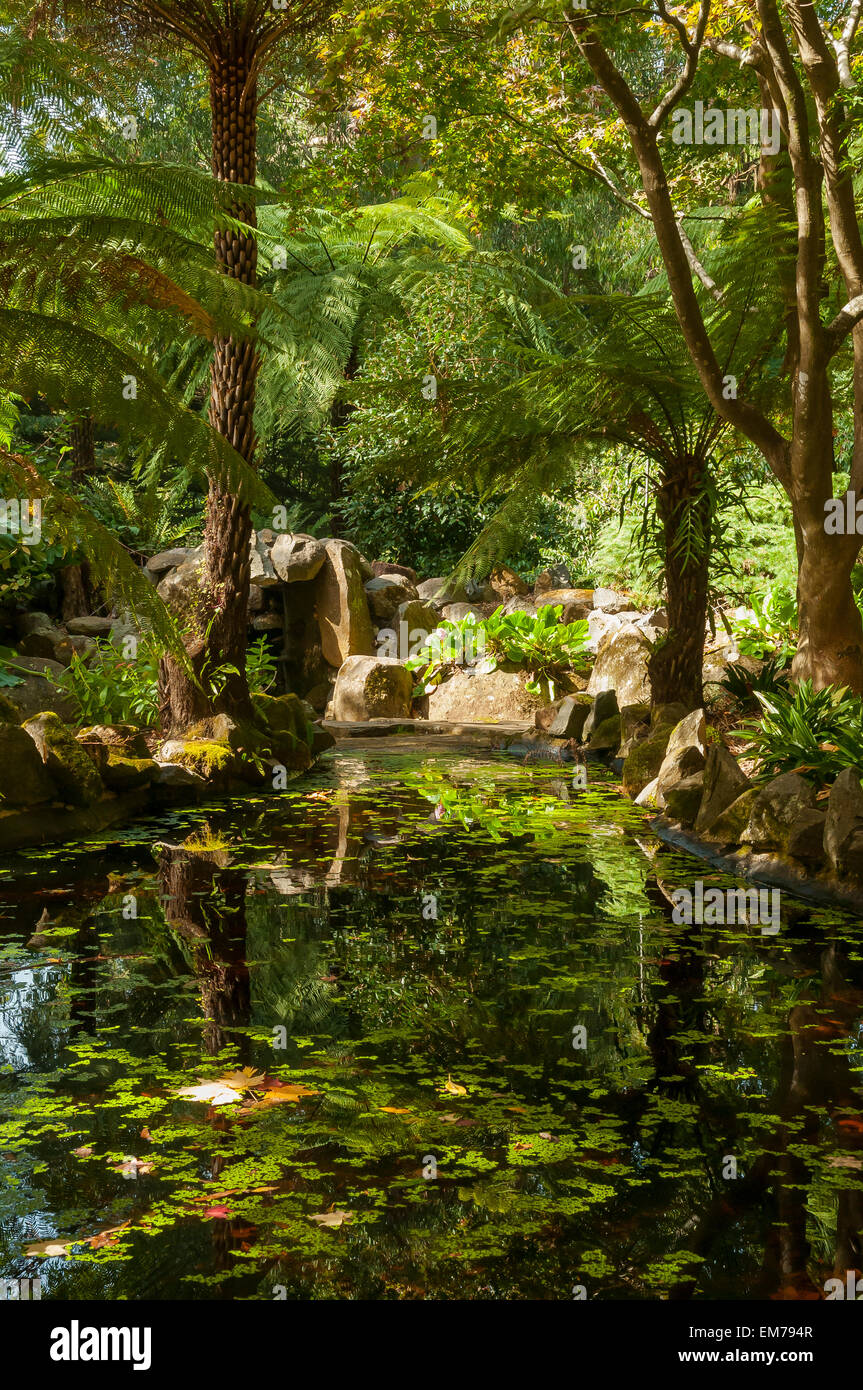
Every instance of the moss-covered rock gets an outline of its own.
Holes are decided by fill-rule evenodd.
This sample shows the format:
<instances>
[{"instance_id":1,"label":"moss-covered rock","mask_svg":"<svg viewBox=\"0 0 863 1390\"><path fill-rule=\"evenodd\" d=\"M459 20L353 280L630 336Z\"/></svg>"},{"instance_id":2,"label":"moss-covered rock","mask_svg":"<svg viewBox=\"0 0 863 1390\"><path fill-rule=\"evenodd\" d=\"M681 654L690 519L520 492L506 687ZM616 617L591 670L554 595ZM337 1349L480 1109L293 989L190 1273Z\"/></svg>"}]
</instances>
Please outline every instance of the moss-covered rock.
<instances>
[{"instance_id":1,"label":"moss-covered rock","mask_svg":"<svg viewBox=\"0 0 863 1390\"><path fill-rule=\"evenodd\" d=\"M93 763L70 729L55 713L46 711L26 721L23 727L27 735L31 738L46 769L57 788L61 799L70 806L87 807L98 801L103 795L102 782Z\"/></svg>"},{"instance_id":2,"label":"moss-covered rock","mask_svg":"<svg viewBox=\"0 0 863 1390\"><path fill-rule=\"evenodd\" d=\"M160 756L162 762L178 764L189 769L209 781L218 782L225 782L235 770L235 754L228 744L211 739L189 737L185 739L170 739L162 745Z\"/></svg>"},{"instance_id":3,"label":"moss-covered rock","mask_svg":"<svg viewBox=\"0 0 863 1390\"><path fill-rule=\"evenodd\" d=\"M18 709L6 696L0 694L0 725L20 725L21 721Z\"/></svg>"},{"instance_id":4,"label":"moss-covered rock","mask_svg":"<svg viewBox=\"0 0 863 1390\"><path fill-rule=\"evenodd\" d=\"M590 736L587 746L590 751L615 753L620 745L621 735L619 714L613 714L595 726Z\"/></svg>"},{"instance_id":5,"label":"moss-covered rock","mask_svg":"<svg viewBox=\"0 0 863 1390\"><path fill-rule=\"evenodd\" d=\"M697 817L703 794L704 784L704 772L700 771L678 781L665 792L665 813L668 818L684 826L691 826Z\"/></svg>"},{"instance_id":6,"label":"moss-covered rock","mask_svg":"<svg viewBox=\"0 0 863 1390\"><path fill-rule=\"evenodd\" d=\"M138 758L149 758L149 749L145 732L133 724L90 726L79 731L76 738L93 757L92 747L97 744L113 750L125 757Z\"/></svg>"},{"instance_id":7,"label":"moss-covered rock","mask_svg":"<svg viewBox=\"0 0 863 1390\"><path fill-rule=\"evenodd\" d=\"M721 844L736 845L748 842L748 831L753 809L758 793L758 788L751 788L739 796L712 824L709 834L711 840Z\"/></svg>"},{"instance_id":8,"label":"moss-covered rock","mask_svg":"<svg viewBox=\"0 0 863 1390\"><path fill-rule=\"evenodd\" d=\"M654 724L647 737L630 749L624 761L622 776L624 790L631 796L635 797L650 783L658 777L675 724L674 723Z\"/></svg>"},{"instance_id":9,"label":"moss-covered rock","mask_svg":"<svg viewBox=\"0 0 863 1390\"><path fill-rule=\"evenodd\" d=\"M55 800L58 795L57 789L45 766L34 741L18 723L0 724L0 803L4 808L10 806L28 806Z\"/></svg>"},{"instance_id":10,"label":"moss-covered rock","mask_svg":"<svg viewBox=\"0 0 863 1390\"><path fill-rule=\"evenodd\" d=\"M128 757L109 749L105 763L101 769L101 779L110 790L120 792L133 790L147 785L154 780L158 769L156 762L150 757L142 758Z\"/></svg>"}]
</instances>

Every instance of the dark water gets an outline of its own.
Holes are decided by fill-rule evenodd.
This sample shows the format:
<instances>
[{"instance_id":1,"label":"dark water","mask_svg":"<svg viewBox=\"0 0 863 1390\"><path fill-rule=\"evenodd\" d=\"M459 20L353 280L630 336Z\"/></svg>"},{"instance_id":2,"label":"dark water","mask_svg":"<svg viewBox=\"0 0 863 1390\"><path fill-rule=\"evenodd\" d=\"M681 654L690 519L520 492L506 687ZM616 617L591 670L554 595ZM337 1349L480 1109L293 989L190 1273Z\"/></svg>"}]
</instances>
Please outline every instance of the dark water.
<instances>
[{"instance_id":1,"label":"dark water","mask_svg":"<svg viewBox=\"0 0 863 1390\"><path fill-rule=\"evenodd\" d=\"M675 926L668 896L676 885L729 882L653 840L641 815L608 782L575 789L561 769L458 754L355 752L342 746L290 792L131 828L120 843L33 852L4 861L0 884L0 1274L41 1279L43 1298L421 1299L588 1298L821 1298L827 1278L860 1268L863 1221L863 926L858 920L784 899L780 933L765 937L758 925ZM177 1094L218 1080L228 1105Z\"/></svg>"}]
</instances>

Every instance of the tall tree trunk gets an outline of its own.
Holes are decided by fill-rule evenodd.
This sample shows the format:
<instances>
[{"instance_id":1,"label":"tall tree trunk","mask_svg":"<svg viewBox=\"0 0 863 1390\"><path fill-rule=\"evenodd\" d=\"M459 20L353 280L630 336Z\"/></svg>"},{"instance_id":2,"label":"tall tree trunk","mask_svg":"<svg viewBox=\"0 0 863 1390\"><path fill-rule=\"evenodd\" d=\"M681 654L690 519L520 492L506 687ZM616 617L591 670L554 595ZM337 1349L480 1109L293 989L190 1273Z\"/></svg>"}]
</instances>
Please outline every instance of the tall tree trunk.
<instances>
[{"instance_id":1,"label":"tall tree trunk","mask_svg":"<svg viewBox=\"0 0 863 1390\"><path fill-rule=\"evenodd\" d=\"M64 567L61 573L62 603L61 614L63 621L91 614L94 598L91 588L88 565L83 562ZM71 424L72 479L75 484L95 475L95 459L94 421L90 414L75 417Z\"/></svg>"},{"instance_id":2,"label":"tall tree trunk","mask_svg":"<svg viewBox=\"0 0 863 1390\"><path fill-rule=\"evenodd\" d=\"M703 458L695 456L679 456L665 461L655 503L663 532L669 630L667 637L656 646L648 663L654 705L680 701L692 709L703 706L703 655L708 603L711 530L711 500L706 488L707 466ZM686 534L692 541L687 553Z\"/></svg>"},{"instance_id":3,"label":"tall tree trunk","mask_svg":"<svg viewBox=\"0 0 863 1390\"><path fill-rule=\"evenodd\" d=\"M207 695L170 658L164 662L161 680L163 729L175 733L215 710L249 718L252 708L245 673L249 593L251 521L249 508L212 477L208 493L204 537L206 564L203 576L204 596L194 635L187 647L193 669L204 681L221 666L234 669L218 679L213 694ZM213 53L209 74L212 121L212 167L215 178L252 187L256 179L257 84L253 77L254 46L245 33L225 31ZM250 465L254 463L256 444L253 421L258 360L254 344L229 337L216 340L211 375L209 422ZM219 230L215 238L216 261L224 273L248 285L256 284L257 244L254 235ZM233 206L232 215L252 226L257 225L254 205Z\"/></svg>"}]
</instances>

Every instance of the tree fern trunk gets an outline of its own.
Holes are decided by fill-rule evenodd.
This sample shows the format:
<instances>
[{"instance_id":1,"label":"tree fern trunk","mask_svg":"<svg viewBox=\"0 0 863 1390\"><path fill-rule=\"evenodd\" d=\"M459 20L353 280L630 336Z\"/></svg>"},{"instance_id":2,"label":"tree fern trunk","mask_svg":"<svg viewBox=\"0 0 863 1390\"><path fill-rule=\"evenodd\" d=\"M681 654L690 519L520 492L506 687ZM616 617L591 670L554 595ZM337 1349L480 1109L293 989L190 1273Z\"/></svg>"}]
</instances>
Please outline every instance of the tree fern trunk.
<instances>
[{"instance_id":1,"label":"tree fern trunk","mask_svg":"<svg viewBox=\"0 0 863 1390\"><path fill-rule=\"evenodd\" d=\"M707 479L706 466L701 458L683 456L665 462L657 498L657 508L663 532L669 631L666 638L658 643L650 659L649 666L653 704L679 701L693 709L703 705L703 655L708 603L711 524L711 499L705 487Z\"/></svg>"},{"instance_id":2,"label":"tree fern trunk","mask_svg":"<svg viewBox=\"0 0 863 1390\"><path fill-rule=\"evenodd\" d=\"M85 562L64 567L61 573L62 603L61 612L63 622L91 613L94 599L90 584L89 567ZM86 414L74 418L71 425L72 479L73 483L80 483L95 475L95 445L93 416Z\"/></svg>"},{"instance_id":3,"label":"tree fern trunk","mask_svg":"<svg viewBox=\"0 0 863 1390\"><path fill-rule=\"evenodd\" d=\"M235 671L218 677L214 693L204 705L238 716L248 716L252 711L244 668L247 640L251 523L249 508L212 478L209 485L204 536L207 562L203 577L204 595L195 642L203 641L205 651L195 655L196 667L206 675L228 665ZM254 42L239 32L224 32L213 49L210 70L213 175L218 179L253 186L256 176L257 84L250 76L254 59ZM212 369L209 414L210 423L250 464L254 462L256 443L253 420L258 361L253 344L228 337L216 340ZM166 715L163 719L174 733L211 710L201 703L200 692L178 666L167 660L162 676ZM216 261L225 273L251 286L256 283L257 245L254 236L218 231L215 240ZM254 227L256 219L254 206L235 206L232 214Z\"/></svg>"}]
</instances>

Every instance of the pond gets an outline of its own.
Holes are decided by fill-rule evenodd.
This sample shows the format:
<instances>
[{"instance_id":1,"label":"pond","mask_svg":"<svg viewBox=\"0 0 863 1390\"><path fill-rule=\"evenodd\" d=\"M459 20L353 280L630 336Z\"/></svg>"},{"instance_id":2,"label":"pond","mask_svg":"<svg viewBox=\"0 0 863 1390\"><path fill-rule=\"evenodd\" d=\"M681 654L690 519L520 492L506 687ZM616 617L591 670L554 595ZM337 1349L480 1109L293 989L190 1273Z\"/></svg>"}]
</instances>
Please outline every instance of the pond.
<instances>
[{"instance_id":1,"label":"pond","mask_svg":"<svg viewBox=\"0 0 863 1390\"><path fill-rule=\"evenodd\" d=\"M42 1299L602 1299L822 1297L825 1280L859 1266L863 1208L863 923L783 896L779 932L737 921L725 926L676 924L670 895L678 885L734 886L707 866L662 845L610 777L592 766L586 788L570 768L490 753L380 741L338 745L286 793L165 816L100 843L23 853L5 860L0 878L0 1274L41 1279Z\"/></svg>"}]
</instances>

